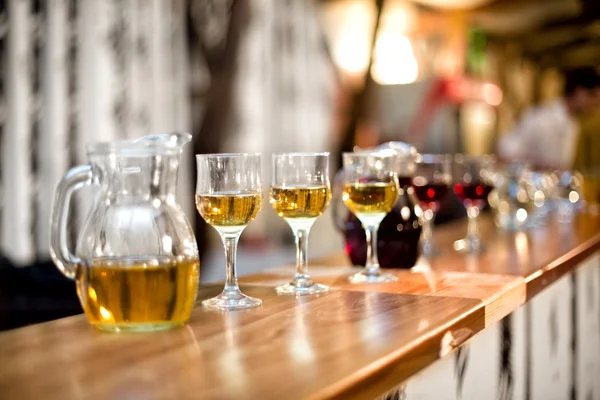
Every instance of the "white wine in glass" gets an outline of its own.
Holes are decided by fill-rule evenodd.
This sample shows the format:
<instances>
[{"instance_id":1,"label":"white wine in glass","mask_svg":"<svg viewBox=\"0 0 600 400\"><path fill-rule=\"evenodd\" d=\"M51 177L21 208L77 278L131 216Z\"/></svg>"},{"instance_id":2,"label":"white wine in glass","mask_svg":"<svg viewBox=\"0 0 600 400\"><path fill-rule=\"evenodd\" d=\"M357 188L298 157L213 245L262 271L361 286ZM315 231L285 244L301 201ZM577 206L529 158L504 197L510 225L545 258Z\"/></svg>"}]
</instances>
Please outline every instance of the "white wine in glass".
<instances>
[{"instance_id":1,"label":"white wine in glass","mask_svg":"<svg viewBox=\"0 0 600 400\"><path fill-rule=\"evenodd\" d=\"M210 154L208 155L197 155L198 178L195 199L198 212L206 222L214 227L220 235L224 245L226 261L226 278L224 290L219 296L202 302L204 307L223 309L236 309L256 307L262 304L261 300L244 295L239 289L236 273L236 254L239 237L247 224L253 220L261 209L263 198L260 176L260 154Z\"/></svg>"},{"instance_id":2,"label":"white wine in glass","mask_svg":"<svg viewBox=\"0 0 600 400\"><path fill-rule=\"evenodd\" d=\"M344 202L351 212L357 216L360 215L359 220L370 222L377 224L391 211L398 197L398 188L396 183L392 182L374 182L345 184L343 198Z\"/></svg>"},{"instance_id":3,"label":"white wine in glass","mask_svg":"<svg viewBox=\"0 0 600 400\"><path fill-rule=\"evenodd\" d=\"M215 195L196 195L196 203L198 211L207 223L215 227L223 228L245 226L256 217L262 206L263 196L261 193L252 192L248 193L240 192L235 193L226 193Z\"/></svg>"},{"instance_id":4,"label":"white wine in glass","mask_svg":"<svg viewBox=\"0 0 600 400\"><path fill-rule=\"evenodd\" d=\"M399 192L398 179L396 173L397 156L388 152L375 152L371 153L343 153L344 177L344 185L342 198L347 207L361 222L365 230L367 245L367 258L365 268L361 271L353 275L348 279L353 283L382 283L394 281L398 278L389 273L381 272L377 256L377 231L382 220L392 209L398 198Z\"/></svg>"},{"instance_id":5,"label":"white wine in glass","mask_svg":"<svg viewBox=\"0 0 600 400\"><path fill-rule=\"evenodd\" d=\"M324 293L330 290L327 286L315 283L308 273L307 257L309 231L316 220L325 211L331 199L331 192L329 178L329 153L281 153L273 155L273 179L270 191L270 202L275 211L287 222L295 235L297 251L296 256L296 273L292 282L275 288L279 294L302 295Z\"/></svg>"}]
</instances>

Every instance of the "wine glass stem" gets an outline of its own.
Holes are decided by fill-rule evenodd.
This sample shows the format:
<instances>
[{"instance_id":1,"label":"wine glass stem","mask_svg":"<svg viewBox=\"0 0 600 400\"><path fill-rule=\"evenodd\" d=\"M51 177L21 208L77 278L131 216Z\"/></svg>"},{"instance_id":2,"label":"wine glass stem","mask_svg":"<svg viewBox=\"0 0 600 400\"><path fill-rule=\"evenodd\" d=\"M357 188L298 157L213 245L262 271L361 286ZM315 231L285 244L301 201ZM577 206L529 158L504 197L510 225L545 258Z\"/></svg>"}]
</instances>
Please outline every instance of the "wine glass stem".
<instances>
[{"instance_id":1,"label":"wine glass stem","mask_svg":"<svg viewBox=\"0 0 600 400\"><path fill-rule=\"evenodd\" d=\"M430 255L433 250L433 222L435 217L435 213L433 213L430 218L423 216L422 221L422 251L424 255Z\"/></svg>"},{"instance_id":2,"label":"wine glass stem","mask_svg":"<svg viewBox=\"0 0 600 400\"><path fill-rule=\"evenodd\" d=\"M239 288L237 279L236 274L236 261L237 247L239 238L239 234L223 234L221 236L223 243L225 251L226 265L226 278L224 291L229 292L239 292Z\"/></svg>"},{"instance_id":3,"label":"wine glass stem","mask_svg":"<svg viewBox=\"0 0 600 400\"><path fill-rule=\"evenodd\" d=\"M369 274L377 274L380 268L377 255L377 240L378 226L371 225L366 227L365 226L365 230L367 245L367 257L365 266Z\"/></svg>"},{"instance_id":4,"label":"wine glass stem","mask_svg":"<svg viewBox=\"0 0 600 400\"><path fill-rule=\"evenodd\" d=\"M477 206L468 206L467 209L468 222L467 231L467 239L470 241L474 241L479 242L479 233L478 222L479 210Z\"/></svg>"},{"instance_id":5,"label":"wine glass stem","mask_svg":"<svg viewBox=\"0 0 600 400\"><path fill-rule=\"evenodd\" d=\"M312 283L308 274L308 264L307 260L308 254L308 239L310 228L292 228L294 232L296 245L296 272L294 280L295 285L301 287L310 286Z\"/></svg>"}]
</instances>

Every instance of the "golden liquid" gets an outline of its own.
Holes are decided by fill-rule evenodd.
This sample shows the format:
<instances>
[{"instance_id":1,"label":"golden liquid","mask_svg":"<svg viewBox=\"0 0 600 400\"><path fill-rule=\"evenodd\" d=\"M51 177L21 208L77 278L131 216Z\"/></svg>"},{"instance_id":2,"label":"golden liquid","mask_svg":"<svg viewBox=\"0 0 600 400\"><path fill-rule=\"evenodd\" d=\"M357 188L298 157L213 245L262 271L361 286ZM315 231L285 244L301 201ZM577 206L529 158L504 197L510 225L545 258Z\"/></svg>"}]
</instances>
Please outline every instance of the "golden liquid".
<instances>
[{"instance_id":1,"label":"golden liquid","mask_svg":"<svg viewBox=\"0 0 600 400\"><path fill-rule=\"evenodd\" d=\"M208 224L215 226L243 226L247 224L255 218L262 206L262 193L233 193L231 194L207 195L196 195L196 205L198 211Z\"/></svg>"},{"instance_id":2,"label":"golden liquid","mask_svg":"<svg viewBox=\"0 0 600 400\"><path fill-rule=\"evenodd\" d=\"M371 182L369 183L359 183L347 184L344 186L342 198L347 207L358 217L372 215L384 215L391 211L398 198L398 185L394 182Z\"/></svg>"},{"instance_id":3,"label":"golden liquid","mask_svg":"<svg viewBox=\"0 0 600 400\"><path fill-rule=\"evenodd\" d=\"M300 187L272 187L270 191L270 202L278 215L284 218L315 218L321 215L329 204L331 197L331 192L328 186L309 187L298 186Z\"/></svg>"},{"instance_id":4,"label":"golden liquid","mask_svg":"<svg viewBox=\"0 0 600 400\"><path fill-rule=\"evenodd\" d=\"M199 278L199 262L195 260L139 260L126 262L118 259L96 259L89 267L80 267L77 278L77 290L86 315L92 325L117 325L126 330L129 324L134 330L136 324L166 324L175 325L184 323L190 316L196 297Z\"/></svg>"}]
</instances>

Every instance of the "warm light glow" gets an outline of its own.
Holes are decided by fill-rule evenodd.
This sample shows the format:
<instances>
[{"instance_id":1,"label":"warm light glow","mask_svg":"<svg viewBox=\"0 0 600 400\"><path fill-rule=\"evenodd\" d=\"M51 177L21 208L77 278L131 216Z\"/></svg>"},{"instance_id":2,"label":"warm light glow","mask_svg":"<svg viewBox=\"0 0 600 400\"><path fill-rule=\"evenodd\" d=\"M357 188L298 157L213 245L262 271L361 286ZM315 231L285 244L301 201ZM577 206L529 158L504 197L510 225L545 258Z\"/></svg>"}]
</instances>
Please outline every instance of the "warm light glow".
<instances>
[{"instance_id":1,"label":"warm light glow","mask_svg":"<svg viewBox=\"0 0 600 400\"><path fill-rule=\"evenodd\" d=\"M545 196L542 190L536 190L534 194L534 205L537 207L542 207L545 201Z\"/></svg>"},{"instance_id":2,"label":"warm light glow","mask_svg":"<svg viewBox=\"0 0 600 400\"><path fill-rule=\"evenodd\" d=\"M467 215L472 218L474 218L478 216L479 214L479 208L477 207L469 207L467 210Z\"/></svg>"},{"instance_id":3,"label":"warm light glow","mask_svg":"<svg viewBox=\"0 0 600 400\"><path fill-rule=\"evenodd\" d=\"M491 83L485 83L482 88L482 96L484 101L490 105L494 106L498 106L502 101L503 97L502 90L497 86Z\"/></svg>"},{"instance_id":4,"label":"warm light glow","mask_svg":"<svg viewBox=\"0 0 600 400\"><path fill-rule=\"evenodd\" d=\"M528 238L526 234L522 232L517 232L515 236L515 242L516 248L519 254L522 255L527 255L529 251L528 240Z\"/></svg>"},{"instance_id":5,"label":"warm light glow","mask_svg":"<svg viewBox=\"0 0 600 400\"><path fill-rule=\"evenodd\" d=\"M112 320L113 318L113 317L110 311L105 308L101 306L99 309L101 315L104 320Z\"/></svg>"},{"instance_id":6,"label":"warm light glow","mask_svg":"<svg viewBox=\"0 0 600 400\"><path fill-rule=\"evenodd\" d=\"M467 154L478 155L489 153L491 149L496 121L496 113L492 106L483 101L467 101L462 106L460 118L465 146L465 151Z\"/></svg>"},{"instance_id":7,"label":"warm light glow","mask_svg":"<svg viewBox=\"0 0 600 400\"><path fill-rule=\"evenodd\" d=\"M408 38L402 34L391 30L382 30L378 37L375 47L374 54L374 61L371 73L374 80L381 85L398 84L405 84L415 82L418 76L418 64L413 52L412 46Z\"/></svg>"},{"instance_id":8,"label":"warm light glow","mask_svg":"<svg viewBox=\"0 0 600 400\"><path fill-rule=\"evenodd\" d=\"M424 218L427 220L431 220L433 217L433 211L431 209L427 209L424 213Z\"/></svg>"},{"instance_id":9,"label":"warm light glow","mask_svg":"<svg viewBox=\"0 0 600 400\"><path fill-rule=\"evenodd\" d=\"M173 241L171 237L167 235L164 235L162 239L163 249L164 253L168 254L171 253L172 253L172 247Z\"/></svg>"},{"instance_id":10,"label":"warm light glow","mask_svg":"<svg viewBox=\"0 0 600 400\"><path fill-rule=\"evenodd\" d=\"M522 203L526 203L528 201L529 197L526 191L524 190L520 190L517 194L517 200Z\"/></svg>"},{"instance_id":11,"label":"warm light glow","mask_svg":"<svg viewBox=\"0 0 600 400\"><path fill-rule=\"evenodd\" d=\"M91 300L95 302L97 301L97 295L95 291L92 287L89 287L88 290L88 295Z\"/></svg>"},{"instance_id":12,"label":"warm light glow","mask_svg":"<svg viewBox=\"0 0 600 400\"><path fill-rule=\"evenodd\" d=\"M342 72L350 79L356 79L362 76L368 67L372 33L374 28L376 10L373 2L368 0L348 0L346 1L326 2L321 6L323 19L322 23L331 48L333 61Z\"/></svg>"},{"instance_id":13,"label":"warm light glow","mask_svg":"<svg viewBox=\"0 0 600 400\"><path fill-rule=\"evenodd\" d=\"M400 33L410 32L416 26L416 17L417 13L414 6L410 1L404 0L384 0L384 6L380 24L381 28L388 30L392 29Z\"/></svg>"},{"instance_id":14,"label":"warm light glow","mask_svg":"<svg viewBox=\"0 0 600 400\"><path fill-rule=\"evenodd\" d=\"M410 216L410 211L409 207L405 206L404 205L401 209L400 213L404 221L405 219L405 221L409 220Z\"/></svg>"},{"instance_id":15,"label":"warm light glow","mask_svg":"<svg viewBox=\"0 0 600 400\"><path fill-rule=\"evenodd\" d=\"M523 222L526 220L528 215L526 210L522 208L519 208L516 213L516 218L519 222Z\"/></svg>"},{"instance_id":16,"label":"warm light glow","mask_svg":"<svg viewBox=\"0 0 600 400\"><path fill-rule=\"evenodd\" d=\"M394 84L404 84L411 83L417 80L419 68L414 54L412 45L406 34L412 30L416 24L416 14L415 7L410 2L403 0L387 0L384 6L377 38L373 54L373 62L371 74L376 82L383 85Z\"/></svg>"},{"instance_id":17,"label":"warm light glow","mask_svg":"<svg viewBox=\"0 0 600 400\"><path fill-rule=\"evenodd\" d=\"M579 199L579 194L575 191L571 191L569 194L569 201L572 203L576 203Z\"/></svg>"}]
</instances>

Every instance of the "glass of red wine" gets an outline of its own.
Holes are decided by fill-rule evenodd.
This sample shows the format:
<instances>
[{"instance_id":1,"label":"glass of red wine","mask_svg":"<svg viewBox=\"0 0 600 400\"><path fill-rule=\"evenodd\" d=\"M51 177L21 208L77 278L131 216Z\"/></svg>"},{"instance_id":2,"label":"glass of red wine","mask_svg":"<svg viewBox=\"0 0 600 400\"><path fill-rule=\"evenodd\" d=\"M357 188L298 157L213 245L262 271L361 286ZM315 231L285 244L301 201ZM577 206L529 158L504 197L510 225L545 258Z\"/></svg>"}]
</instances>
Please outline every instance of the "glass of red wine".
<instances>
[{"instance_id":1,"label":"glass of red wine","mask_svg":"<svg viewBox=\"0 0 600 400\"><path fill-rule=\"evenodd\" d=\"M467 211L468 221L467 235L465 238L455 241L454 246L455 250L460 252L477 253L484 250L479 233L478 224L478 217L482 208L486 205L488 196L493 189L494 169L496 161L494 155L470 156L456 154L453 166L454 191L457 196L463 203Z\"/></svg>"},{"instance_id":2,"label":"glass of red wine","mask_svg":"<svg viewBox=\"0 0 600 400\"><path fill-rule=\"evenodd\" d=\"M413 190L422 211L420 216L422 225L421 250L421 254L425 257L432 257L438 255L439 251L435 247L433 241L433 226L435 215L438 210L440 202L445 196L449 190L452 180L451 165L452 167L452 159L450 155L430 154L423 154L418 157L416 167L416 171L412 182Z\"/></svg>"}]
</instances>

